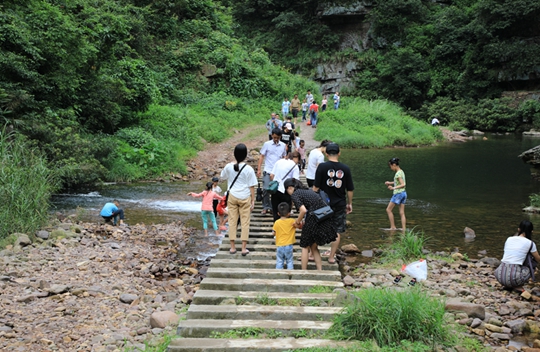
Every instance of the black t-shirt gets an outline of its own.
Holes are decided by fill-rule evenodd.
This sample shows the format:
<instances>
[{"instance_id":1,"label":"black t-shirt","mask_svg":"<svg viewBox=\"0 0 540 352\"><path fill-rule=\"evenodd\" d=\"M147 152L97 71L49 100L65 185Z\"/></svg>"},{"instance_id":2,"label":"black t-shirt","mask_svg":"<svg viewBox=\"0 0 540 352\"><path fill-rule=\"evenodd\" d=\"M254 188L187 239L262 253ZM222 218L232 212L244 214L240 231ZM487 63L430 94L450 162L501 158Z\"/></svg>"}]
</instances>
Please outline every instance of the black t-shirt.
<instances>
[{"instance_id":1,"label":"black t-shirt","mask_svg":"<svg viewBox=\"0 0 540 352\"><path fill-rule=\"evenodd\" d=\"M314 186L321 189L327 193L330 199L330 206L335 207L343 207L347 205L347 191L354 191L354 186L350 169L347 165L339 162L328 161L318 165L315 176Z\"/></svg>"},{"instance_id":2,"label":"black t-shirt","mask_svg":"<svg viewBox=\"0 0 540 352\"><path fill-rule=\"evenodd\" d=\"M292 130L288 132L282 131L281 141L287 145L288 147L288 151L291 152L292 142L294 140L295 136L294 137L294 133Z\"/></svg>"}]
</instances>

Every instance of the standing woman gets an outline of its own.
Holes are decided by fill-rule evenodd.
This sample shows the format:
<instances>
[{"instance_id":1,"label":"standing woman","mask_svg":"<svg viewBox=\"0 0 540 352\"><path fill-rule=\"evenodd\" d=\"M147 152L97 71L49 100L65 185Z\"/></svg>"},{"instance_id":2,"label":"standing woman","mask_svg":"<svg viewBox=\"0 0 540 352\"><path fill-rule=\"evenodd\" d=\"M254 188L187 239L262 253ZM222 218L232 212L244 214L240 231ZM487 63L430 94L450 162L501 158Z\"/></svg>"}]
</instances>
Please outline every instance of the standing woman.
<instances>
[{"instance_id":1,"label":"standing woman","mask_svg":"<svg viewBox=\"0 0 540 352\"><path fill-rule=\"evenodd\" d=\"M390 230L396 230L395 222L394 220L393 209L395 205L399 205L399 212L401 220L402 230L404 233L406 230L405 203L407 198L407 194L405 189L406 185L405 179L405 175L403 171L399 165L399 158L392 158L388 163L391 170L395 172L394 181L386 181L385 184L389 190L393 190L393 195L386 209L390 223Z\"/></svg>"},{"instance_id":2,"label":"standing woman","mask_svg":"<svg viewBox=\"0 0 540 352\"><path fill-rule=\"evenodd\" d=\"M524 292L523 286L534 274L524 262L529 252L530 252L536 261L540 263L540 256L538 253L536 245L532 240L533 224L529 221L523 220L519 225L517 234L507 239L504 246L504 254L500 265L494 272L496 278L505 288L514 290L518 292Z\"/></svg>"},{"instance_id":3,"label":"standing woman","mask_svg":"<svg viewBox=\"0 0 540 352\"><path fill-rule=\"evenodd\" d=\"M300 175L299 169L297 166L300 161L300 155L298 151L287 154L286 158L278 160L275 164L270 174L270 179L274 181L274 180L279 182L278 190L275 194L271 195L272 212L274 221L278 220L283 214L278 214L278 205L283 202L285 202L290 205L291 203L291 198L286 192L284 186L284 181L289 178L294 178L298 180L300 179Z\"/></svg>"},{"instance_id":4,"label":"standing woman","mask_svg":"<svg viewBox=\"0 0 540 352\"><path fill-rule=\"evenodd\" d=\"M221 173L221 179L227 180L228 184L228 191L229 196L227 206L229 214L229 237L231 245L230 251L231 255L236 253L235 243L238 223L238 218L240 218L241 227L242 255L245 256L250 252L246 248L249 235L250 219L250 215L254 208L255 196L255 187L258 183L255 173L252 167L248 165L244 162L247 156L247 147L241 143L236 146L234 150L234 155L236 162L227 164Z\"/></svg>"},{"instance_id":5,"label":"standing woman","mask_svg":"<svg viewBox=\"0 0 540 352\"><path fill-rule=\"evenodd\" d=\"M320 253L318 247L332 242L337 239L337 232L332 218L318 222L316 217L312 213L312 211L325 207L326 205L320 196L311 189L306 189L304 185L298 180L291 178L287 178L284 183L285 190L289 194L299 213L295 223L297 228L302 228L300 243L302 249L301 262L301 269L306 271L308 263L309 251L310 249L315 261L317 270L322 270L322 262ZM303 220L305 215L305 222L302 227Z\"/></svg>"}]
</instances>

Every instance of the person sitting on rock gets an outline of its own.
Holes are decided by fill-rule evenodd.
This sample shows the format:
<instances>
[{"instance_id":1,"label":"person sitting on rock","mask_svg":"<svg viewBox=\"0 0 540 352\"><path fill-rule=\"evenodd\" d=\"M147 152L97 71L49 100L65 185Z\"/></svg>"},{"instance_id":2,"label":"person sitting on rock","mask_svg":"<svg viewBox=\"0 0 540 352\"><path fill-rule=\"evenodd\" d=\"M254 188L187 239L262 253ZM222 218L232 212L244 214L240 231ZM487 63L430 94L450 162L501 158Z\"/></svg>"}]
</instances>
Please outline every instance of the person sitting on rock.
<instances>
[{"instance_id":1,"label":"person sitting on rock","mask_svg":"<svg viewBox=\"0 0 540 352\"><path fill-rule=\"evenodd\" d=\"M512 289L521 293L525 290L521 287L532 277L534 277L534 269L532 272L529 266L524 263L527 256L530 252L537 262L540 262L540 256L538 253L536 245L532 240L533 224L529 221L523 220L519 225L517 234L508 238L505 243L504 250L504 254L500 265L494 272L496 279L507 289Z\"/></svg>"},{"instance_id":2,"label":"person sitting on rock","mask_svg":"<svg viewBox=\"0 0 540 352\"><path fill-rule=\"evenodd\" d=\"M120 209L119 206L120 204L118 200L113 200L112 204L111 202L105 204L100 213L100 214L106 222L111 222L113 219L113 225L116 226L118 222L118 224L123 226L124 214L123 209Z\"/></svg>"}]
</instances>

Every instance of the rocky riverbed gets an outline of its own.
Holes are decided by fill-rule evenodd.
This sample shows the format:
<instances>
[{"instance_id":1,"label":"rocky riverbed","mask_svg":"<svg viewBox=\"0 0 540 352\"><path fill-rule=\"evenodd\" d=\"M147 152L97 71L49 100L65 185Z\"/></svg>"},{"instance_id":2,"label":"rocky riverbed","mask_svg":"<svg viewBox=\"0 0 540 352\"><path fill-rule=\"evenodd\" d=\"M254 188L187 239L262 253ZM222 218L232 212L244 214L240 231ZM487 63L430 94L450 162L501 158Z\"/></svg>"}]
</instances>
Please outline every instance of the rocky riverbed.
<instances>
[{"instance_id":1,"label":"rocky riverbed","mask_svg":"<svg viewBox=\"0 0 540 352\"><path fill-rule=\"evenodd\" d=\"M179 223L163 225L139 225L124 227L84 223L77 224L67 221L39 232L33 240L26 235L20 234L14 246L9 246L0 252L0 351L121 351L126 346L140 347L144 351L144 341L159 345L164 332L174 332L174 325L168 325L182 318L207 268L208 263L182 258L181 252L192 235L192 231Z\"/></svg>"},{"instance_id":2,"label":"rocky riverbed","mask_svg":"<svg viewBox=\"0 0 540 352\"><path fill-rule=\"evenodd\" d=\"M499 259L486 257L467 260L461 253L426 253L428 265L428 279L417 284L430 291L432 295L446 300L446 307L450 319L465 327L470 335L478 339L496 352L514 351L540 352L540 286L531 282L525 286L525 292L521 293L504 290L494 277L493 272L500 263ZM406 276L398 284L394 283L395 276L402 274L399 268L393 269L379 265L365 263L355 266L343 265L344 284L351 290L374 287L392 287L406 290L411 278ZM383 251L375 249L374 252L379 254ZM341 263L345 262L346 257L342 257Z\"/></svg>"}]
</instances>

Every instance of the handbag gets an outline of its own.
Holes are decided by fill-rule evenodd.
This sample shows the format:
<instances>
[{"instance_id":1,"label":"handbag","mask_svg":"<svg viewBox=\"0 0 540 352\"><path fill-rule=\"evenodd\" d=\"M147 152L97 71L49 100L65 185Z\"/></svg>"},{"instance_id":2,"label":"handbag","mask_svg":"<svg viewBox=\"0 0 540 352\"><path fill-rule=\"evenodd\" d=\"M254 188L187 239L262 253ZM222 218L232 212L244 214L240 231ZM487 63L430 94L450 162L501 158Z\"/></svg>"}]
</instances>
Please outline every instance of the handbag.
<instances>
[{"instance_id":1,"label":"handbag","mask_svg":"<svg viewBox=\"0 0 540 352\"><path fill-rule=\"evenodd\" d=\"M225 195L225 204L228 204L228 199L230 191L232 188L234 184L238 178L238 177L244 168L247 164L243 164L245 165L241 168L228 189Z\"/></svg>"},{"instance_id":2,"label":"handbag","mask_svg":"<svg viewBox=\"0 0 540 352\"><path fill-rule=\"evenodd\" d=\"M528 268L529 268L531 274L531 278L534 283L535 279L535 271L538 264L531 253L532 245L533 244L531 240L531 245L529 251L526 256L524 261L522 265L527 267Z\"/></svg>"},{"instance_id":3,"label":"handbag","mask_svg":"<svg viewBox=\"0 0 540 352\"><path fill-rule=\"evenodd\" d=\"M269 193L271 194L275 194L278 190L279 186L279 181L275 180L274 180L270 182L265 190ZM285 177L288 176L291 171L297 166L296 162L295 165L289 170L285 176Z\"/></svg>"},{"instance_id":4,"label":"handbag","mask_svg":"<svg viewBox=\"0 0 540 352\"><path fill-rule=\"evenodd\" d=\"M334 215L334 211L332 209L329 205L327 205L323 207L318 209L311 212L316 218L317 222L321 222L332 217Z\"/></svg>"}]
</instances>

